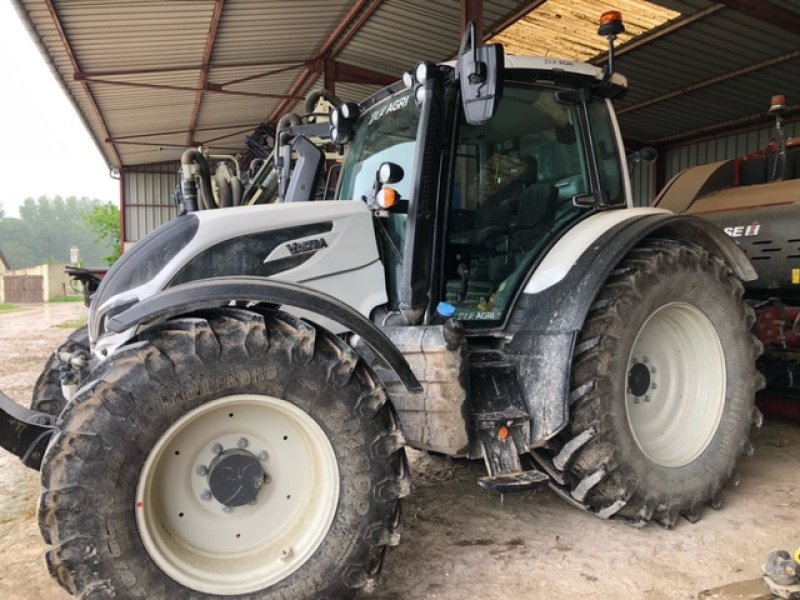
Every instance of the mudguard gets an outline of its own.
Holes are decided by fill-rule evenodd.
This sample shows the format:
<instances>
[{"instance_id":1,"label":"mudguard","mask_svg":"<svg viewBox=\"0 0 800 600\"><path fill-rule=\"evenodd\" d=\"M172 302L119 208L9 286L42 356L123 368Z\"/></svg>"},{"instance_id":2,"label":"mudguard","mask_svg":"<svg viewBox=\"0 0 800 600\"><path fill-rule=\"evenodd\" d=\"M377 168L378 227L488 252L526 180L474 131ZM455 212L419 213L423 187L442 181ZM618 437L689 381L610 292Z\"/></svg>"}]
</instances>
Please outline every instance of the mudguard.
<instances>
[{"instance_id":1,"label":"mudguard","mask_svg":"<svg viewBox=\"0 0 800 600\"><path fill-rule=\"evenodd\" d=\"M746 281L756 278L755 271L740 248L720 230L701 219L652 209L629 209L597 214L581 222L563 237L533 271L510 316L507 332L512 338L504 349L517 365L517 371L532 422L531 431L531 447L541 446L565 427L569 421L570 377L574 345L594 299L614 269L632 248L647 238L665 238L696 243L724 259L739 278ZM605 229L592 226L591 219L605 219L608 225Z\"/></svg>"},{"instance_id":2,"label":"mudguard","mask_svg":"<svg viewBox=\"0 0 800 600\"><path fill-rule=\"evenodd\" d=\"M324 293L299 285L253 277L222 277L195 281L167 289L136 304L124 311L109 318L106 323L106 329L113 333L120 333L154 319L167 318L202 309L223 307L232 301L259 302L291 307L307 311L334 321L363 339L391 368L410 392L422 392L422 386L413 373L406 359L378 327L348 305Z\"/></svg>"}]
</instances>

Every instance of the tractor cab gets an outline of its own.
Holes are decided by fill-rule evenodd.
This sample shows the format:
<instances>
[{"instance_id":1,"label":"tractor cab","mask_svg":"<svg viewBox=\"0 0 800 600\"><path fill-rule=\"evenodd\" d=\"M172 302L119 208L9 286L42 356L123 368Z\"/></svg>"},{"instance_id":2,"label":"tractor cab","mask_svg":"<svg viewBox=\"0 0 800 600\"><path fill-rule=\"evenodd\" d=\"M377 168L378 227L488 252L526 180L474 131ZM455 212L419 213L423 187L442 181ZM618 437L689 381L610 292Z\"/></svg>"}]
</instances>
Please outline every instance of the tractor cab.
<instances>
[{"instance_id":1,"label":"tractor cab","mask_svg":"<svg viewBox=\"0 0 800 600\"><path fill-rule=\"evenodd\" d=\"M440 315L483 326L502 323L533 264L572 223L596 211L631 204L624 152L609 99L626 91L625 79L585 64L545 58L503 56L490 46L478 49L493 53L482 77L493 84L490 91L474 92L464 71L468 48L455 66L422 63L401 82L380 91L357 107L349 104L332 112L334 140L348 143L336 198L366 202L373 210L382 259L386 267L389 308L406 324L431 323ZM493 105L476 112L476 101L489 97Z\"/></svg>"}]
</instances>

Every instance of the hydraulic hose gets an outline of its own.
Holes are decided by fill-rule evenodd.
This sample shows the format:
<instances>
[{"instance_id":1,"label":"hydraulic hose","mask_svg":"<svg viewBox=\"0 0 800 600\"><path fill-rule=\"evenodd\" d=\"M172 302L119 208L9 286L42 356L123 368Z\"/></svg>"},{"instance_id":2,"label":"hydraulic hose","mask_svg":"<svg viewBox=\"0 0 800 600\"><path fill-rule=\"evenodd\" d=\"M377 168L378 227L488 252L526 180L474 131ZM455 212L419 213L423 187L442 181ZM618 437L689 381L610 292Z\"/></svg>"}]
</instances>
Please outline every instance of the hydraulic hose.
<instances>
[{"instance_id":1,"label":"hydraulic hose","mask_svg":"<svg viewBox=\"0 0 800 600\"><path fill-rule=\"evenodd\" d=\"M308 115L313 113L316 106L320 99L323 98L336 107L342 106L343 101L337 97L334 93L326 89L316 90L309 93L306 98L304 104L304 113Z\"/></svg>"},{"instance_id":2,"label":"hydraulic hose","mask_svg":"<svg viewBox=\"0 0 800 600\"><path fill-rule=\"evenodd\" d=\"M187 191L183 189L187 187L191 196L191 188L195 185L187 185L188 180L192 179L191 165L197 165L199 176L199 194L195 194L194 201L195 209L200 209L205 210L217 207L213 197L210 172L208 164L202 153L198 149L191 148L184 151L181 157L182 175L182 190L184 190L184 201L187 206L187 210L191 210L187 198Z\"/></svg>"},{"instance_id":3,"label":"hydraulic hose","mask_svg":"<svg viewBox=\"0 0 800 600\"><path fill-rule=\"evenodd\" d=\"M279 120L276 126L276 142L274 150L273 148L273 153L277 153L280 146L288 141L280 138L285 138L284 130L292 126L301 124L301 120L299 116L293 113L288 113Z\"/></svg>"}]
</instances>

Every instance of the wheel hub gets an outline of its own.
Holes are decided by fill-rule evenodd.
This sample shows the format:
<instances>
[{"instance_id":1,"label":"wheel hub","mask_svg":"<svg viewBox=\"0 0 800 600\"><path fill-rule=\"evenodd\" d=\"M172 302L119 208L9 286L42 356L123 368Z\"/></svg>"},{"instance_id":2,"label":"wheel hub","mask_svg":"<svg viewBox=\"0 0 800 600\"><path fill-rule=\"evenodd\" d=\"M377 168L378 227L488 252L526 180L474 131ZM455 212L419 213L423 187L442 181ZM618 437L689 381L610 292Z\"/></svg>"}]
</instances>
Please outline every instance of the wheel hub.
<instances>
[{"instance_id":1,"label":"wheel hub","mask_svg":"<svg viewBox=\"0 0 800 600\"><path fill-rule=\"evenodd\" d=\"M258 459L249 451L238 449L231 449L223 452L215 457L208 469L208 483L212 496L221 504L228 507L240 507L251 503L255 501L265 482L266 475Z\"/></svg>"},{"instance_id":2,"label":"wheel hub","mask_svg":"<svg viewBox=\"0 0 800 600\"><path fill-rule=\"evenodd\" d=\"M650 370L646 365L640 362L636 362L630 369L628 375L628 385L631 393L636 397L640 397L646 394L650 388L651 383Z\"/></svg>"}]
</instances>

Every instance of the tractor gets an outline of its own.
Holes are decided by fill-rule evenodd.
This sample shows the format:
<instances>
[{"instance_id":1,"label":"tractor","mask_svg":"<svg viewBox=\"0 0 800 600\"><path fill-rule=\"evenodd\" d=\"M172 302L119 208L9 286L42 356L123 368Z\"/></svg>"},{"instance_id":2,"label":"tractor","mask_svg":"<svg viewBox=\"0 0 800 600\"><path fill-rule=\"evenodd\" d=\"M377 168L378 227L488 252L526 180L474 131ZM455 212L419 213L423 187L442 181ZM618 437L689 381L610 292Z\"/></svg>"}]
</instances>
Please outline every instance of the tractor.
<instances>
[{"instance_id":1,"label":"tractor","mask_svg":"<svg viewBox=\"0 0 800 600\"><path fill-rule=\"evenodd\" d=\"M144 237L109 270L92 299L88 327L89 355L81 348L63 362L78 382L64 392L64 407L30 411L0 395L0 443L42 474L38 515L49 573L69 592L82 598L348 598L374 586L388 547L398 544L402 525L401 500L412 491L405 447L485 462L486 474L477 482L489 492L504 494L548 486L571 503L602 517L672 527L681 516L695 522L707 505L717 508L759 414L753 400L761 379L754 365L762 346L750 333L754 312L742 301L743 283L757 275L741 249L723 231L701 219L656 208L633 208L625 151L612 104L628 87L613 67L613 40L624 28L617 12L602 17L599 32L609 39L610 60L605 68L552 58L505 56L501 45L481 45L473 24L467 27L455 63L422 63L359 104L336 102L326 122L281 121L273 156L241 191L244 206L215 207L209 162L200 149L187 150L182 161L181 215ZM325 156L309 139L322 136L347 147L332 201L311 201ZM268 178L281 201L262 205L249 202Z\"/></svg>"}]
</instances>

